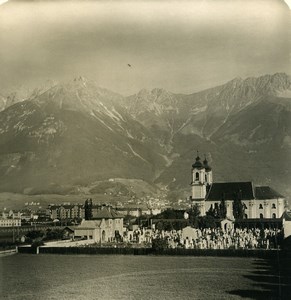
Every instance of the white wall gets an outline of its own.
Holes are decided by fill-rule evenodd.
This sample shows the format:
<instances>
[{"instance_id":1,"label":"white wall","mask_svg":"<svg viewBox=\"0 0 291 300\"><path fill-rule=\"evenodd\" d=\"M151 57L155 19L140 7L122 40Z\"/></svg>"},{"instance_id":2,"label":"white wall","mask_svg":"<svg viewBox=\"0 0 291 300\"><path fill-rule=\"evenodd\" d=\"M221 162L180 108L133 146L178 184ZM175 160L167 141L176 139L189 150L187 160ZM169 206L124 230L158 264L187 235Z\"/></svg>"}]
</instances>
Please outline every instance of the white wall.
<instances>
[{"instance_id":1,"label":"white wall","mask_svg":"<svg viewBox=\"0 0 291 300\"><path fill-rule=\"evenodd\" d=\"M276 218L280 218L282 215L284 211L284 199L280 198L278 199L256 200L242 200L242 202L246 205L247 209L245 210L245 214L246 214L248 218L260 218L260 214L262 213L263 214L263 218L273 218L273 213L277 214L276 215ZM218 201L205 201L205 212L206 212L210 209L211 205L215 208L215 203L220 204L220 200ZM229 208L232 213L232 204L233 200L226 200L226 206L229 202ZM275 208L273 208L273 204L275 204ZM228 217L231 217L228 215L227 213Z\"/></svg>"},{"instance_id":2,"label":"white wall","mask_svg":"<svg viewBox=\"0 0 291 300\"><path fill-rule=\"evenodd\" d=\"M286 237L291 236L291 221L287 221L285 220L283 221L284 233L284 238L288 238Z\"/></svg>"}]
</instances>

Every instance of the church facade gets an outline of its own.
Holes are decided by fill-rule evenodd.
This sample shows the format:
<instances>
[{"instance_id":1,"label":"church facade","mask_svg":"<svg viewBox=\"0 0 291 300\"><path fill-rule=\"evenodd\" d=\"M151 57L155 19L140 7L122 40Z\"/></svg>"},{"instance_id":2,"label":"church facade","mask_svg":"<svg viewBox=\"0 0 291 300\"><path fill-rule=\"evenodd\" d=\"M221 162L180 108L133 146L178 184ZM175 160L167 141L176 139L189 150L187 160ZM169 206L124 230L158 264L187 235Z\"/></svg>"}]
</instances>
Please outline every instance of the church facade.
<instances>
[{"instance_id":1,"label":"church facade","mask_svg":"<svg viewBox=\"0 0 291 300\"><path fill-rule=\"evenodd\" d=\"M233 213L233 201L237 198L241 200L244 208L244 219L271 219L280 218L286 209L285 197L268 186L254 186L252 182L221 182L217 183L213 182L212 168L210 167L206 158L202 161L198 154L195 161L192 165L191 175L191 184L192 194L190 198L192 205L197 205L200 211L200 215L203 216L211 209L218 208L223 198L225 200L226 212L226 217L234 220Z\"/></svg>"}]
</instances>

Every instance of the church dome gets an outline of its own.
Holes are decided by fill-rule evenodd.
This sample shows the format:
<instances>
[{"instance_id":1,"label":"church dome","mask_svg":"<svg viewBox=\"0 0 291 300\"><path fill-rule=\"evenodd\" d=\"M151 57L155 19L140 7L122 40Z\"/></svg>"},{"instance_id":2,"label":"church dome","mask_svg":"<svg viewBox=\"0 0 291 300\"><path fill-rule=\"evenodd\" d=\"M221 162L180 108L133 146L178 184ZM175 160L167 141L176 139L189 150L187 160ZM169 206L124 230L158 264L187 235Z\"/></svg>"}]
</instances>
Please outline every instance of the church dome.
<instances>
[{"instance_id":1,"label":"church dome","mask_svg":"<svg viewBox=\"0 0 291 300\"><path fill-rule=\"evenodd\" d=\"M198 156L197 155L196 160L194 164L192 164L192 168L196 168L200 169L204 168L203 164L200 160L200 157Z\"/></svg>"},{"instance_id":2,"label":"church dome","mask_svg":"<svg viewBox=\"0 0 291 300\"><path fill-rule=\"evenodd\" d=\"M207 173L208 172L212 170L212 169L209 165L207 159L205 158L203 162L204 167Z\"/></svg>"}]
</instances>

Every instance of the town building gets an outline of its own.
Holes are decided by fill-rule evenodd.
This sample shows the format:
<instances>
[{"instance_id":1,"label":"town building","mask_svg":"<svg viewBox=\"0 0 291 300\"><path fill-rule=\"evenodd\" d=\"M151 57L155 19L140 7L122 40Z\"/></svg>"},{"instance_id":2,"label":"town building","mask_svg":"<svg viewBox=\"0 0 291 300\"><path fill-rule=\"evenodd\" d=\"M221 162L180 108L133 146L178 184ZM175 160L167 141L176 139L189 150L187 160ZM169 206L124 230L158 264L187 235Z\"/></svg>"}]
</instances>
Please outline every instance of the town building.
<instances>
[{"instance_id":1,"label":"town building","mask_svg":"<svg viewBox=\"0 0 291 300\"><path fill-rule=\"evenodd\" d=\"M139 217L142 215L142 209L138 207L131 207L128 206L124 207L117 207L116 209L118 212L124 216Z\"/></svg>"},{"instance_id":2,"label":"town building","mask_svg":"<svg viewBox=\"0 0 291 300\"><path fill-rule=\"evenodd\" d=\"M127 205L123 207L117 207L116 210L121 214L125 216L135 217L137 218L143 216L148 216L157 215L161 213L162 211L160 208L156 207L150 207L145 205L133 206Z\"/></svg>"},{"instance_id":3,"label":"town building","mask_svg":"<svg viewBox=\"0 0 291 300\"><path fill-rule=\"evenodd\" d=\"M57 219L63 220L76 219L80 219L84 218L85 214L84 209L84 205L80 204L63 204L57 205L51 204L53 205L49 205L50 215L50 216L52 220Z\"/></svg>"},{"instance_id":4,"label":"town building","mask_svg":"<svg viewBox=\"0 0 291 300\"><path fill-rule=\"evenodd\" d=\"M6 219L5 218L13 219L20 218L21 216L21 212L19 211L8 210L4 209L1 213L2 218Z\"/></svg>"},{"instance_id":5,"label":"town building","mask_svg":"<svg viewBox=\"0 0 291 300\"><path fill-rule=\"evenodd\" d=\"M240 199L244 209L244 219L273 219L280 218L286 209L285 197L268 186L255 186L251 181L245 182L213 182L212 168L210 167L206 158L202 162L198 154L192 166L191 174L192 174L191 182L192 194L190 198L192 205L197 205L200 211L201 216L204 216L211 209L218 208L222 199L225 201L227 218L234 219L233 212L233 203L235 199Z\"/></svg>"},{"instance_id":6,"label":"town building","mask_svg":"<svg viewBox=\"0 0 291 300\"><path fill-rule=\"evenodd\" d=\"M291 236L291 211L285 211L282 216L283 227L284 231L284 237L286 238L290 236Z\"/></svg>"},{"instance_id":7,"label":"town building","mask_svg":"<svg viewBox=\"0 0 291 300\"><path fill-rule=\"evenodd\" d=\"M103 205L99 211L91 218L93 219L87 220L83 219L80 225L74 228L74 238L83 238L92 239L96 242L109 242L119 238L123 236L123 220L124 216L109 206Z\"/></svg>"},{"instance_id":8,"label":"town building","mask_svg":"<svg viewBox=\"0 0 291 300\"><path fill-rule=\"evenodd\" d=\"M21 226L21 212L19 211L8 210L4 209L0 214L0 227L17 227Z\"/></svg>"},{"instance_id":9,"label":"town building","mask_svg":"<svg viewBox=\"0 0 291 300\"><path fill-rule=\"evenodd\" d=\"M0 220L0 227L20 227L21 225L21 219L19 218L6 218L1 217Z\"/></svg>"}]
</instances>

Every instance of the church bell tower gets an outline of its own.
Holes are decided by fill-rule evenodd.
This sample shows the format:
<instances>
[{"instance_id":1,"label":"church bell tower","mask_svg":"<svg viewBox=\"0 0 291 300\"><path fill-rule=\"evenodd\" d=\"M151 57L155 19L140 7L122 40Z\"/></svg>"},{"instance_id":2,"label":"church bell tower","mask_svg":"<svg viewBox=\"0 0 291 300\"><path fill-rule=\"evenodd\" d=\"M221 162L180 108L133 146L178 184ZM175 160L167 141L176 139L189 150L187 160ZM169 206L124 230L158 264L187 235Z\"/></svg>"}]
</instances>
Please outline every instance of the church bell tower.
<instances>
[{"instance_id":1,"label":"church bell tower","mask_svg":"<svg viewBox=\"0 0 291 300\"><path fill-rule=\"evenodd\" d=\"M207 187L211 185L212 183L212 170L208 163L207 159L205 158L203 162L201 160L198 153L194 163L192 165L191 175L191 179L192 195L191 194L192 205L198 205L200 212L201 216L205 215L205 199L207 191Z\"/></svg>"}]
</instances>

